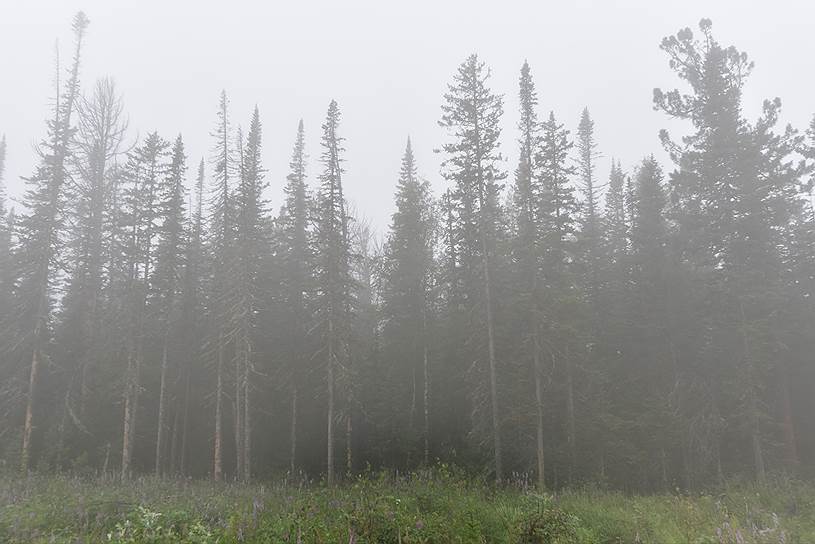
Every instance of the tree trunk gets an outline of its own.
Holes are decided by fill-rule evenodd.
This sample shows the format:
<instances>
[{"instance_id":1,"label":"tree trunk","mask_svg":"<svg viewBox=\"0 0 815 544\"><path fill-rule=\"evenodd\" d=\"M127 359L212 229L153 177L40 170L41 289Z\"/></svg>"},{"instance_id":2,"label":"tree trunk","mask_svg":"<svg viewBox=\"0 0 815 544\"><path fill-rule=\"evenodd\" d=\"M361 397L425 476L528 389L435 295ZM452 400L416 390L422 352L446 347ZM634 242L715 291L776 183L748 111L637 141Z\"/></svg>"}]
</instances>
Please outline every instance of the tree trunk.
<instances>
[{"instance_id":1,"label":"tree trunk","mask_svg":"<svg viewBox=\"0 0 815 544\"><path fill-rule=\"evenodd\" d=\"M782 433L786 451L786 460L789 466L794 469L799 466L799 460L795 427L793 419L790 392L790 383L788 367L785 361L779 362L781 406L782 416Z\"/></svg>"},{"instance_id":2,"label":"tree trunk","mask_svg":"<svg viewBox=\"0 0 815 544\"><path fill-rule=\"evenodd\" d=\"M329 317L328 328L328 345L327 378L328 400L327 429L327 484L331 487L334 483L334 427L333 429L334 418L334 338L333 340L334 328L333 317Z\"/></svg>"},{"instance_id":3,"label":"tree trunk","mask_svg":"<svg viewBox=\"0 0 815 544\"><path fill-rule=\"evenodd\" d=\"M216 386L216 400L215 419L214 442L213 467L213 479L220 482L222 478L222 407L223 385L223 374L224 352L225 348L224 343L223 331L219 332Z\"/></svg>"},{"instance_id":4,"label":"tree trunk","mask_svg":"<svg viewBox=\"0 0 815 544\"><path fill-rule=\"evenodd\" d=\"M292 476L295 474L296 468L297 438L297 413L298 391L297 387L295 384L292 391L291 404L291 416L290 439L290 472Z\"/></svg>"},{"instance_id":5,"label":"tree trunk","mask_svg":"<svg viewBox=\"0 0 815 544\"><path fill-rule=\"evenodd\" d=\"M170 442L169 467L169 474L174 476L178 474L179 429L180 425L181 411L179 408L177 399L174 399L173 404L174 407L172 419L173 421L171 429Z\"/></svg>"},{"instance_id":6,"label":"tree trunk","mask_svg":"<svg viewBox=\"0 0 815 544\"><path fill-rule=\"evenodd\" d=\"M765 483L766 479L766 473L762 445L760 426L760 418L757 395L756 389L754 385L754 375L755 371L749 346L749 340L746 325L746 318L743 301L739 301L739 309L741 321L741 328L743 351L743 358L748 376L748 405L751 433L751 443L753 452L756 481L761 484Z\"/></svg>"},{"instance_id":7,"label":"tree trunk","mask_svg":"<svg viewBox=\"0 0 815 544\"><path fill-rule=\"evenodd\" d=\"M248 483L251 477L251 436L250 403L250 393L249 376L251 368L251 352L248 352L247 360L244 363L244 371L243 382L244 390L243 395L244 409L243 422L244 426L243 433L243 457L243 478L244 482ZM252 349L247 341L247 350Z\"/></svg>"},{"instance_id":8,"label":"tree trunk","mask_svg":"<svg viewBox=\"0 0 815 544\"><path fill-rule=\"evenodd\" d=\"M124 402L123 429L121 475L121 480L128 480L130 473L130 469L132 445L132 438L135 406L134 399L134 392L136 387L135 378L135 354L132 347L128 354L127 369L127 376L125 385Z\"/></svg>"},{"instance_id":9,"label":"tree trunk","mask_svg":"<svg viewBox=\"0 0 815 544\"><path fill-rule=\"evenodd\" d=\"M352 417L350 407L346 419L346 474L350 476L352 473L353 464L352 451Z\"/></svg>"},{"instance_id":10,"label":"tree trunk","mask_svg":"<svg viewBox=\"0 0 815 544\"><path fill-rule=\"evenodd\" d=\"M424 466L429 466L429 442L430 426L429 415L430 411L429 406L429 389L430 385L429 364L429 350L427 338L426 312L423 310L423 404L424 417L423 434L423 462Z\"/></svg>"},{"instance_id":11,"label":"tree trunk","mask_svg":"<svg viewBox=\"0 0 815 544\"><path fill-rule=\"evenodd\" d=\"M536 404L536 444L537 470L538 490L542 492L545 488L544 439L544 419L543 396L543 387L541 353L539 333L537 324L533 322L533 348L534 352L533 356Z\"/></svg>"},{"instance_id":12,"label":"tree trunk","mask_svg":"<svg viewBox=\"0 0 815 544\"><path fill-rule=\"evenodd\" d=\"M23 439L21 454L21 469L24 474L28 473L30 458L31 440L33 429L34 396L36 391L36 386L38 381L39 365L40 360L38 347L35 345L32 357L29 376L29 384L24 424Z\"/></svg>"},{"instance_id":13,"label":"tree trunk","mask_svg":"<svg viewBox=\"0 0 815 544\"><path fill-rule=\"evenodd\" d=\"M496 364L491 286L487 242L482 232L482 265L484 269L484 290L486 309L488 345L490 392L492 415L492 428L494 448L494 458L496 477L496 483L500 484L503 478L502 451L500 428L500 420L498 400L497 373Z\"/></svg>"},{"instance_id":14,"label":"tree trunk","mask_svg":"<svg viewBox=\"0 0 815 544\"><path fill-rule=\"evenodd\" d=\"M155 476L161 476L162 470L163 438L165 425L166 395L167 386L166 385L168 365L168 354L169 330L165 330L162 349L162 358L160 379L159 402L158 408L157 429L155 461Z\"/></svg>"},{"instance_id":15,"label":"tree trunk","mask_svg":"<svg viewBox=\"0 0 815 544\"><path fill-rule=\"evenodd\" d=\"M187 469L188 432L189 418L190 383L190 373L188 368L185 373L185 386L183 410L183 415L181 439L180 464L180 474L186 477Z\"/></svg>"},{"instance_id":16,"label":"tree trunk","mask_svg":"<svg viewBox=\"0 0 815 544\"><path fill-rule=\"evenodd\" d=\"M235 424L234 431L235 437L236 479L240 480L243 475L243 462L244 458L243 449L243 386L242 358L239 356L235 358L235 404L234 408ZM245 347L238 344L241 348Z\"/></svg>"},{"instance_id":17,"label":"tree trunk","mask_svg":"<svg viewBox=\"0 0 815 544\"><path fill-rule=\"evenodd\" d=\"M567 440L569 460L568 479L569 484L573 484L573 474L575 469L576 459L576 432L573 377L573 367L571 359L567 354L566 358L567 402Z\"/></svg>"}]
</instances>

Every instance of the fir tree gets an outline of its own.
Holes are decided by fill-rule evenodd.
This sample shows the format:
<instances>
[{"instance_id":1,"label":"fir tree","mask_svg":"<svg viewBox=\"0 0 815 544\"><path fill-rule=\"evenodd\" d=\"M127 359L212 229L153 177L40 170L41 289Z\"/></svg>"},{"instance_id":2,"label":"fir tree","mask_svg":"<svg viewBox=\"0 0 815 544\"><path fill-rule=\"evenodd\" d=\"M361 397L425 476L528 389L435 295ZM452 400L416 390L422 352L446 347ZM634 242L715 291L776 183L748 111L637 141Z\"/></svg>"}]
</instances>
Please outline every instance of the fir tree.
<instances>
[{"instance_id":1,"label":"fir tree","mask_svg":"<svg viewBox=\"0 0 815 544\"><path fill-rule=\"evenodd\" d=\"M503 466L495 330L494 285L491 277L492 255L495 251L501 212L498 197L500 182L507 175L498 168L501 158L499 150L500 120L504 110L501 96L492 93L487 85L490 73L476 55L472 55L459 66L445 96L440 124L448 130L454 140L444 145L443 149L447 156L443 164L443 176L454 185L454 196L458 210L460 252L464 277L464 287L469 297L481 297L487 339L488 389L495 476L497 483L503 480Z\"/></svg>"},{"instance_id":2,"label":"fir tree","mask_svg":"<svg viewBox=\"0 0 815 544\"><path fill-rule=\"evenodd\" d=\"M59 77L57 77L56 99L52 119L48 123L48 134L39 147L40 164L34 174L27 181L29 187L24 201L27 212L20 220L19 227L20 242L22 247L20 289L23 311L18 321L28 331L26 335L31 354L25 414L20 454L22 471L27 472L30 466L32 438L42 362L49 357L45 350L49 340L53 304L52 291L55 272L59 265L59 249L62 241L64 209L64 185L69 176L68 168L74 132L73 117L79 91L79 74L82 45L88 21L84 13L78 11L73 21L75 44L74 55L64 92L59 87Z\"/></svg>"}]
</instances>

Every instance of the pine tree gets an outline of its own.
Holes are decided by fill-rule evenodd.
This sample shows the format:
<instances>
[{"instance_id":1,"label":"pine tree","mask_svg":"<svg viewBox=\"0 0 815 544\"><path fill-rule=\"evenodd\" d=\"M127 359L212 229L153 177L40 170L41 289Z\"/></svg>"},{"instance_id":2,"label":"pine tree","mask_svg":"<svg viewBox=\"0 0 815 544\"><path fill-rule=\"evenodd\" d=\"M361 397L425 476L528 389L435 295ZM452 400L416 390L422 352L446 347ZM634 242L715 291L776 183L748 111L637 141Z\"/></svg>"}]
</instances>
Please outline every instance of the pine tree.
<instances>
[{"instance_id":1,"label":"pine tree","mask_svg":"<svg viewBox=\"0 0 815 544\"><path fill-rule=\"evenodd\" d=\"M749 431L749 443L756 480L763 481L766 476L766 434L762 383L774 370L775 353L771 315L782 291L779 248L790 217L795 214L794 187L801 173L789 159L793 149L800 146L800 139L791 129L778 136L773 131L781 101L777 100L764 102L764 113L753 126L741 116L742 87L754 64L734 47L723 48L712 36L710 20L703 19L699 26L704 39L698 41L687 28L661 42L678 76L692 86L688 96L677 91L654 90L655 107L676 118L692 121L695 132L676 145L663 130L661 138L678 166L671 178L672 215L678 226L678 245L699 297L693 311L706 317L695 331L702 349L685 348L684 361L693 375L700 376L707 389L693 392L703 398L693 405L720 417L739 420ZM721 477L723 427L712 429L715 468ZM715 301L715 310L706 309L710 301Z\"/></svg>"},{"instance_id":2,"label":"pine tree","mask_svg":"<svg viewBox=\"0 0 815 544\"><path fill-rule=\"evenodd\" d=\"M180 374L184 389L182 394L183 402L180 416L180 443L177 456L178 470L182 476L187 474L190 433L190 406L193 399L192 379L194 374L198 374L201 369L196 367L196 363L200 358L201 351L200 334L204 329L201 315L205 303L203 290L204 276L204 205L205 183L204 158L199 163L195 187L195 200L190 205L191 212L185 236L188 241L184 258L183 282L181 288L181 305L179 325L182 350L178 360L183 362ZM175 467L176 456L171 456L171 470Z\"/></svg>"},{"instance_id":3,"label":"pine tree","mask_svg":"<svg viewBox=\"0 0 815 544\"><path fill-rule=\"evenodd\" d=\"M56 87L57 96L52 119L48 123L48 136L39 147L40 164L32 177L27 180L29 188L25 196L26 215L20 219L19 232L22 249L20 290L24 308L19 322L26 328L31 355L22 442L20 453L22 471L27 472L30 466L32 438L41 365L48 355L45 351L48 341L53 302L52 287L58 262L63 226L65 181L69 178L68 163L72 150L73 116L79 91L79 73L82 44L89 19L80 12L74 17L73 28L75 43L74 56L65 90L60 90L58 76Z\"/></svg>"},{"instance_id":4,"label":"pine tree","mask_svg":"<svg viewBox=\"0 0 815 544\"><path fill-rule=\"evenodd\" d=\"M105 266L107 256L115 251L113 239L109 234L108 214L114 198L118 159L121 155L127 124L123 117L123 103L111 79L97 80L91 99L79 99L77 110L78 121L72 165L75 171L69 194L69 205L66 210L73 228L68 234L66 251L70 270L60 314L56 341L60 347L60 365L70 373L67 380L57 453L61 458L66 439L75 438L77 448L90 454L86 438L94 411L103 401L97 387L105 378L101 364L112 352L108 336L113 335L110 310L104 291L111 281ZM80 432L73 437L66 428L66 421Z\"/></svg>"},{"instance_id":5,"label":"pine tree","mask_svg":"<svg viewBox=\"0 0 815 544\"><path fill-rule=\"evenodd\" d=\"M569 139L569 131L556 121L554 113L550 112L548 119L542 124L542 143L539 151L540 179L543 194L540 200L540 215L543 235L540 242L543 247L543 280L545 287L544 297L546 310L543 316L543 340L550 346L550 354L553 360L557 359L565 366L567 452L570 480L576 463L576 428L574 362L577 352L576 346L572 343L577 337L577 313L574 302L575 285L571 263L575 262L575 250L573 245L576 229L578 206L570 180L575 173L575 168L569 165L569 153L574 145Z\"/></svg>"},{"instance_id":6,"label":"pine tree","mask_svg":"<svg viewBox=\"0 0 815 544\"><path fill-rule=\"evenodd\" d=\"M392 216L390 229L384 251L382 267L382 304L384 361L390 361L389 377L390 387L380 390L386 396L382 404L392 410L391 420L393 429L404 436L394 436L402 451L412 451L414 447L413 439L417 411L422 413L421 439L422 458L425 465L429 459L430 391L430 338L428 328L430 308L431 275L433 270L434 214L429 182L419 179L411 142L409 138L402 160L395 196L396 210Z\"/></svg>"},{"instance_id":7,"label":"pine tree","mask_svg":"<svg viewBox=\"0 0 815 544\"><path fill-rule=\"evenodd\" d=\"M184 263L184 231L186 167L186 158L182 137L179 135L173 144L168 172L159 189L158 202L160 212L156 263L152 285L153 294L162 326L160 383L159 388L155 464L155 474L160 477L164 469L164 440L167 425L168 393L168 373L175 350L171 342L172 335L178 331L179 309L179 294Z\"/></svg>"},{"instance_id":8,"label":"pine tree","mask_svg":"<svg viewBox=\"0 0 815 544\"><path fill-rule=\"evenodd\" d=\"M352 282L350 264L350 243L348 225L349 220L342 185L342 139L338 133L340 112L336 101L331 100L323 128L321 162L323 166L318 197L318 213L316 238L317 254L316 278L317 284L317 316L322 349L326 358L327 416L327 483L332 486L335 480L334 467L334 426L336 415L336 382L338 370L344 363L347 354L350 296Z\"/></svg>"},{"instance_id":9,"label":"pine tree","mask_svg":"<svg viewBox=\"0 0 815 544\"><path fill-rule=\"evenodd\" d=\"M528 62L522 66L519 84L520 118L518 126L521 134L519 141L520 147L519 163L515 176L514 196L517 213L517 238L515 246L515 259L518 267L522 306L526 323L524 344L530 345L532 367L535 388L537 481L539 490L545 488L544 444L544 422L545 418L543 397L544 383L540 324L541 306L541 283L542 250L541 241L544 234L541 213L541 200L543 192L539 170L539 150L542 143L541 127L536 110L538 101Z\"/></svg>"},{"instance_id":10,"label":"pine tree","mask_svg":"<svg viewBox=\"0 0 815 544\"><path fill-rule=\"evenodd\" d=\"M450 132L453 141L444 145L443 150L448 155L443 164L443 176L455 186L454 195L458 209L461 252L466 292L471 296L479 296L482 300L487 342L489 397L494 463L496 482L503 480L503 465L495 331L494 285L491 277L492 255L495 251L501 211L498 199L499 183L507 175L498 168L501 158L499 150L500 120L504 110L501 96L492 93L487 84L490 73L476 55L471 55L458 69L445 97L440 124Z\"/></svg>"},{"instance_id":11,"label":"pine tree","mask_svg":"<svg viewBox=\"0 0 815 544\"><path fill-rule=\"evenodd\" d=\"M212 135L215 139L212 158L214 166L214 174L211 203L210 238L209 242L212 256L210 317L216 330L215 336L216 368L215 401L215 418L213 448L213 478L217 481L222 480L223 468L223 408L225 363L228 356L228 338L229 312L232 294L231 271L235 233L235 224L234 199L230 182L235 169L232 147L229 142L231 133L226 92L222 91L220 98L218 113L218 120L215 131Z\"/></svg>"},{"instance_id":12,"label":"pine tree","mask_svg":"<svg viewBox=\"0 0 815 544\"><path fill-rule=\"evenodd\" d=\"M252 117L245 147L242 154L240 179L235 196L236 224L235 254L237 267L235 275L236 295L232 327L235 336L238 390L242 394L237 399L236 409L240 415L238 436L242 440L238 452L242 457L238 477L245 481L249 480L251 473L250 377L254 371L255 357L256 316L260 298L259 290L262 259L268 250L268 241L266 237L266 215L263 193L266 186L261 159L261 125L257 106Z\"/></svg>"},{"instance_id":13,"label":"pine tree","mask_svg":"<svg viewBox=\"0 0 815 544\"><path fill-rule=\"evenodd\" d=\"M126 365L123 400L124 407L121 476L124 480L131 476L132 455L136 438L136 424L141 388L141 373L144 366L148 316L147 311L151 282L156 264L157 255L156 246L158 232L161 226L160 192L170 166L167 161L169 144L154 131L129 154L126 169L125 211L123 221L128 234L125 246L127 278L124 312L126 324Z\"/></svg>"},{"instance_id":14,"label":"pine tree","mask_svg":"<svg viewBox=\"0 0 815 544\"><path fill-rule=\"evenodd\" d=\"M293 474L297 469L298 419L299 394L303 389L307 365L310 359L308 355L309 346L307 336L309 326L308 297L313 287L311 266L313 258L309 236L310 210L312 205L306 182L305 134L302 120L300 120L291 159L289 164L290 170L284 190L286 196L285 205L280 214L282 237L282 254L281 301L285 315L289 316L285 321L287 345L285 352L287 361L286 369L291 385L290 456L290 470Z\"/></svg>"}]
</instances>

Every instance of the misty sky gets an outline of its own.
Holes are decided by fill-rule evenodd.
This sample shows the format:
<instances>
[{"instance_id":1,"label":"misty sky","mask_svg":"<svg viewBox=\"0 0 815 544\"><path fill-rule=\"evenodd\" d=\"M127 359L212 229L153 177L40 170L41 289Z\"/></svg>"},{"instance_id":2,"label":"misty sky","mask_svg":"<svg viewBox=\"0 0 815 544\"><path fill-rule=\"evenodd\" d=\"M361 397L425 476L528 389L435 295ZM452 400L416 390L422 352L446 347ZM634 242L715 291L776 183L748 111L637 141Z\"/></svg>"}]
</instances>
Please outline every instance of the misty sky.
<instances>
[{"instance_id":1,"label":"misty sky","mask_svg":"<svg viewBox=\"0 0 815 544\"><path fill-rule=\"evenodd\" d=\"M246 125L256 102L264 125L264 156L272 208L278 210L298 119L303 117L307 134L310 184L317 183L320 127L331 97L338 101L343 115L341 129L346 141L347 196L380 231L389 223L393 192L407 135L412 137L421 175L431 181L438 192L444 183L439 176L440 155L432 153L444 140L444 130L437 126L443 94L458 64L474 51L493 68L492 88L505 95L503 150L510 173L516 165L517 77L523 60L528 58L538 90L541 116L551 109L574 132L583 106L588 106L596 124L596 136L602 155L600 177L606 178L611 157L619 158L628 170L649 152L665 159L656 136L660 128L672 126L663 114L652 111L652 88L679 85L658 45L662 37L709 17L718 41L745 50L757 64L745 93L745 112L752 118L759 114L762 98L780 96L783 102L782 122L804 129L815 109L815 82L811 60L815 51L815 1L632 1L411 1L259 2L237 1L0 0L0 130L8 139L6 183L13 197L22 194L20 176L30 175L35 165L33 143L43 136L52 90L54 43L59 38L64 64L71 58L71 17L82 8L90 19L81 77L86 91L99 76L112 75L124 97L133 139L155 129L168 140L182 132L187 148L190 179L201 156L209 156L219 92L225 88L231 100L233 125Z\"/></svg>"}]
</instances>

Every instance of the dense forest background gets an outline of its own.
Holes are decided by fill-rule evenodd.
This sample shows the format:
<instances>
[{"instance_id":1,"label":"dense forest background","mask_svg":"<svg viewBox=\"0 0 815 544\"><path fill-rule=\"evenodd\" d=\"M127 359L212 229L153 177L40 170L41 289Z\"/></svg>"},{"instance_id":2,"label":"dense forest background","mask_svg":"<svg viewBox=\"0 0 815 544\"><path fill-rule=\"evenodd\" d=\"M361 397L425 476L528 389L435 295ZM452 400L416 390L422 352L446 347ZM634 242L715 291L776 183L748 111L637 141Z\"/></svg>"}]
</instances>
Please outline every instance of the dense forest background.
<instances>
[{"instance_id":1,"label":"dense forest background","mask_svg":"<svg viewBox=\"0 0 815 544\"><path fill-rule=\"evenodd\" d=\"M695 489L738 476L765 480L771 472L805 476L815 470L815 300L814 118L807 131L776 127L781 101L768 99L758 120L742 115L741 93L753 66L744 52L717 43L708 20L664 39L661 46L683 90L654 90L653 107L686 124L689 134L678 141L661 132L670 167L647 155L631 172L601 154L589 109L574 123L541 110L529 64L522 64L518 81L520 111L507 114L486 65L474 54L454 69L447 93L439 97L445 191L436 195L419 175L410 138L403 149L391 226L382 239L344 198L342 119L338 102L329 103L319 151L305 149L305 126L294 127L289 175L268 175L261 162L263 124L257 107L241 129L225 92L213 104L212 153L198 161L187 157L182 136L149 134L131 143L123 101L112 79L81 85L81 62L88 20L81 12L73 20L75 43L69 67L57 66L53 106L20 207L0 202L0 459L14 469L198 477L247 481L289 471L291 478L324 477L329 484L369 467L406 470L441 462L488 474L495 479L552 488L590 483L637 490ZM501 154L501 145L518 147L519 163L509 172ZM269 184L284 184L285 202L267 202ZM517 118L517 136L500 133L504 114ZM0 181L7 147L0 142Z\"/></svg>"}]
</instances>

